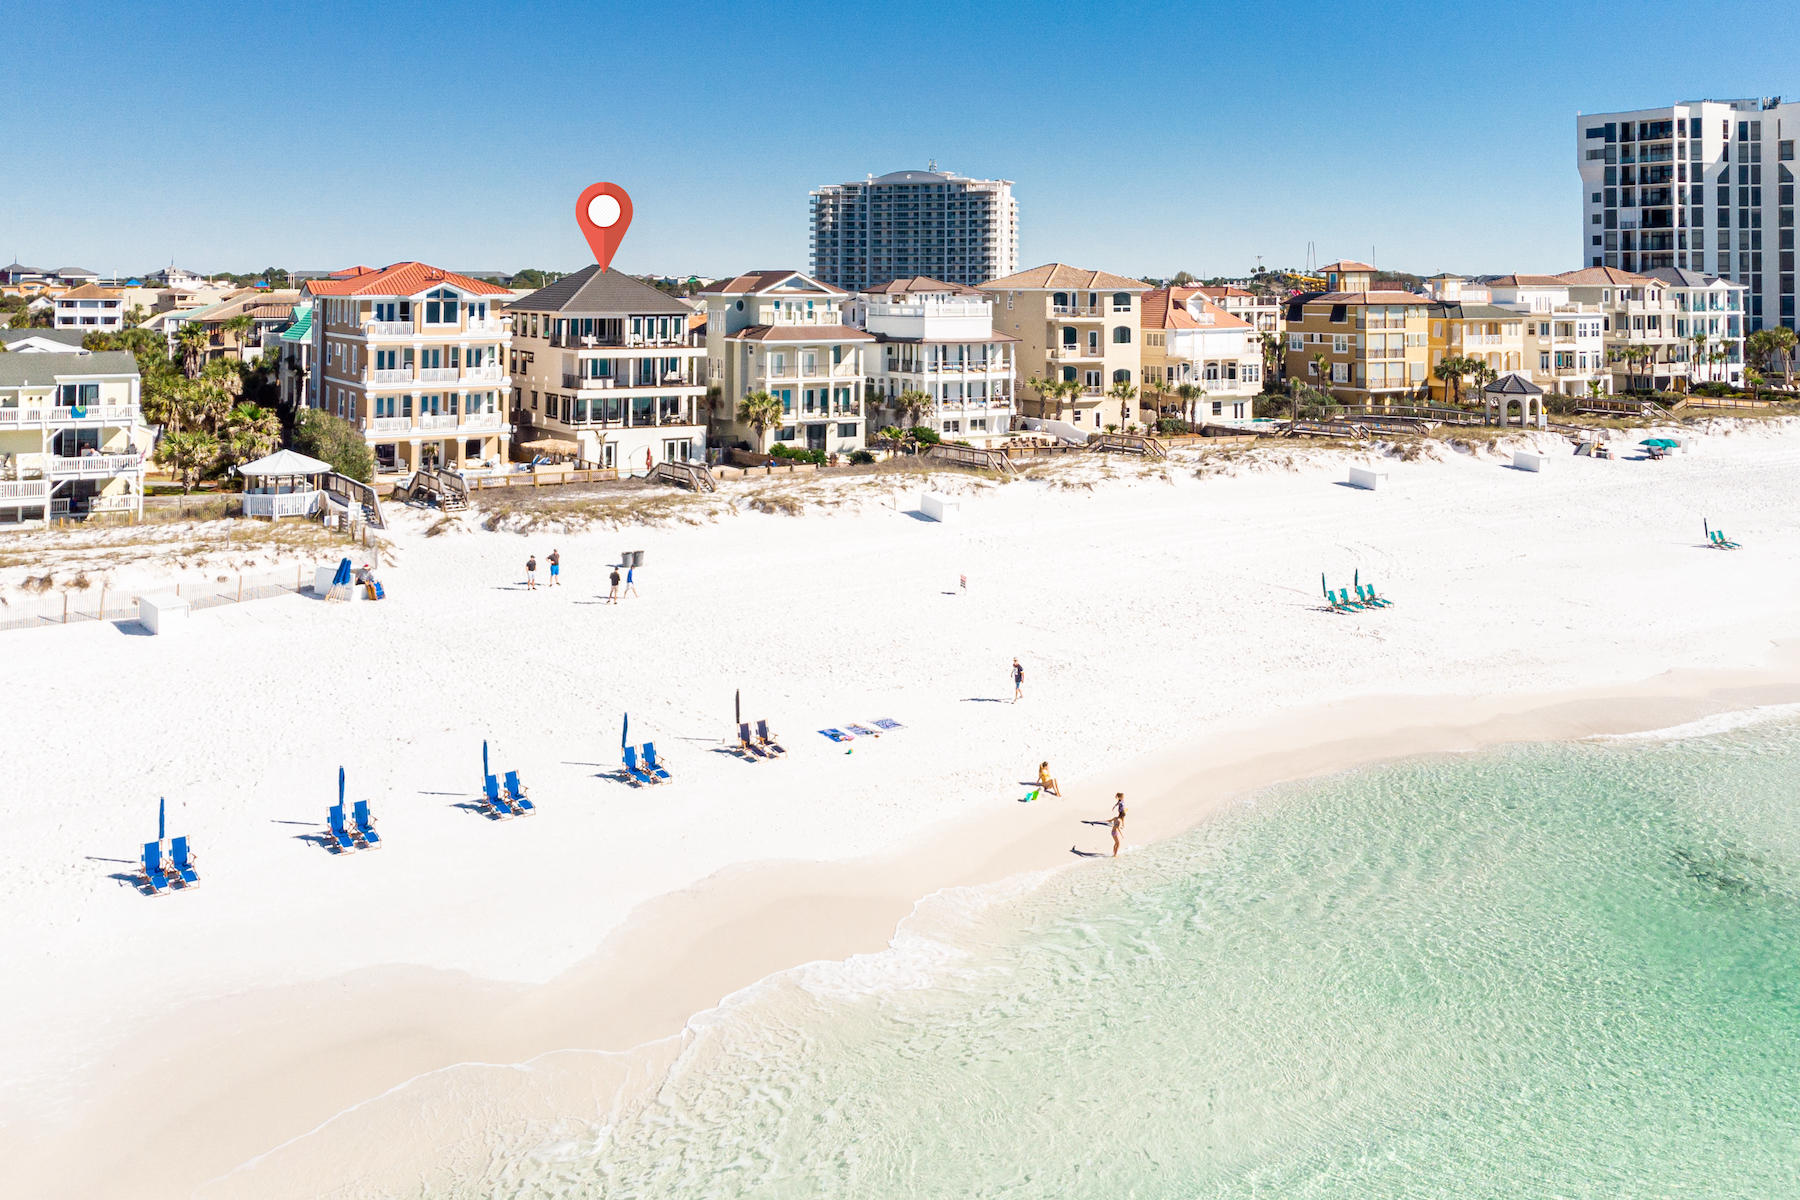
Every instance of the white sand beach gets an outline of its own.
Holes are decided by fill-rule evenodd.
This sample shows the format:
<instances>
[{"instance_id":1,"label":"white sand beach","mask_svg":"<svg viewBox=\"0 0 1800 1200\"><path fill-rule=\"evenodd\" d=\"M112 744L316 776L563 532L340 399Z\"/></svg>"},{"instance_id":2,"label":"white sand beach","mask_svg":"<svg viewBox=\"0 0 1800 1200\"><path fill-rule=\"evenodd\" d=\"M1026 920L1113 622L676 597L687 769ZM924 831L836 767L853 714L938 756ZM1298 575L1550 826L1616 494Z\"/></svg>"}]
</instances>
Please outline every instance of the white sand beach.
<instances>
[{"instance_id":1,"label":"white sand beach","mask_svg":"<svg viewBox=\"0 0 1800 1200\"><path fill-rule=\"evenodd\" d=\"M95 623L0 634L15 709L7 725L9 871L0 877L0 954L12 983L0 1001L0 1139L14 1195L355 1195L385 1192L452 1152L432 1134L445 1112L407 1112L407 1082L462 1062L513 1063L561 1050L621 1051L676 1034L690 1015L773 970L879 948L922 894L1038 869L1107 869L1069 851L1111 849L1098 818L1120 787L1132 796L1127 845L1178 832L1247 787L1372 758L1667 724L1735 706L1800 698L1800 665L1779 644L1794 637L1800 566L1791 492L1800 471L1800 423L1716 423L1667 461L1575 459L1555 436L1542 474L1510 470L1507 452L1434 443L1416 459L1380 458L1381 490L1344 487L1347 453L1274 451L1228 461L1082 462L1009 483L942 475L962 497L960 520L938 525L914 514L919 487L880 478L835 486L841 505L790 515L733 507L734 485L652 527L518 530L527 518L427 535L436 514L396 513L383 603L328 604L300 595L202 611L179 638ZM170 834L191 837L204 882L186 893L146 898L126 880L167 796ZM320 842L339 767L380 818L383 849L333 857ZM502 823L475 812L484 738L497 770L520 770L539 813ZM723 751L740 688L744 719L767 718L790 753L752 764ZM634 743L654 741L675 779L656 789L631 788L616 774L624 714ZM1394 607L1336 615L1321 604L1319 573L1345 588L1358 570ZM636 597L604 605L607 570L627 548L645 551ZM384 1096L378 1146L332 1118ZM561 551L562 587L524 590L524 561ZM816 732L880 718L904 728L838 745ZM1065 796L1020 804L1040 760L1048 759ZM611 1065L610 1089L652 1072L655 1055ZM495 1082L494 1109L553 1111ZM1733 553L1705 546L1703 517L1745 545ZM1008 665L1025 666L1024 699L1014 705Z\"/></svg>"}]
</instances>

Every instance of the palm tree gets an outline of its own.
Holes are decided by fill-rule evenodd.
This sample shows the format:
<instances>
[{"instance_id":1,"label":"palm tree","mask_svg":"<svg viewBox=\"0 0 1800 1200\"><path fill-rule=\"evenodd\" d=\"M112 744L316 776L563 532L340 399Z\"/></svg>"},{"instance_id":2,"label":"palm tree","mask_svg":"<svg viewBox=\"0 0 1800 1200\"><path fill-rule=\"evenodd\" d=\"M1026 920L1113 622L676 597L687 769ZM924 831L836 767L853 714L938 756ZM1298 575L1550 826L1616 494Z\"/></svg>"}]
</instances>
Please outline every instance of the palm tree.
<instances>
[{"instance_id":1,"label":"palm tree","mask_svg":"<svg viewBox=\"0 0 1800 1200\"><path fill-rule=\"evenodd\" d=\"M903 451L910 454L917 452L917 438L911 429L894 426L884 427L878 435L889 442L893 454L897 455Z\"/></svg>"},{"instance_id":2,"label":"palm tree","mask_svg":"<svg viewBox=\"0 0 1800 1200\"><path fill-rule=\"evenodd\" d=\"M1270 332L1265 332L1260 336L1260 341L1263 358L1263 379L1265 392L1270 390L1270 385L1279 381L1282 373L1282 345L1280 335Z\"/></svg>"},{"instance_id":3,"label":"palm tree","mask_svg":"<svg viewBox=\"0 0 1800 1200\"><path fill-rule=\"evenodd\" d=\"M1433 373L1446 385L1448 401L1453 404L1460 404L1460 388L1462 379L1468 372L1469 360L1461 356L1448 354L1433 367Z\"/></svg>"},{"instance_id":4,"label":"palm tree","mask_svg":"<svg viewBox=\"0 0 1800 1200\"><path fill-rule=\"evenodd\" d=\"M1328 356L1321 351L1313 355L1310 361L1314 368L1315 373L1319 381L1321 390L1329 384L1329 374L1330 366Z\"/></svg>"},{"instance_id":5,"label":"palm tree","mask_svg":"<svg viewBox=\"0 0 1800 1200\"><path fill-rule=\"evenodd\" d=\"M740 401L736 415L739 422L751 426L756 435L758 453L765 452L764 439L769 429L779 426L785 412L780 400L765 390L759 390L748 394Z\"/></svg>"},{"instance_id":6,"label":"palm tree","mask_svg":"<svg viewBox=\"0 0 1800 1200\"><path fill-rule=\"evenodd\" d=\"M1707 350L1707 346L1710 339L1706 331L1698 331L1690 336L1689 340L1692 344L1693 348L1691 359L1694 369L1689 375L1694 382L1698 382L1697 374L1700 364L1711 362L1711 357Z\"/></svg>"},{"instance_id":7,"label":"palm tree","mask_svg":"<svg viewBox=\"0 0 1800 1200\"><path fill-rule=\"evenodd\" d=\"M1753 367L1745 369L1744 376L1744 384L1749 389L1753 403L1757 398L1759 390L1767 381L1765 377Z\"/></svg>"},{"instance_id":8,"label":"palm tree","mask_svg":"<svg viewBox=\"0 0 1800 1200\"><path fill-rule=\"evenodd\" d=\"M229 337L233 348L241 351L243 339L253 328L254 322L248 314L240 313L221 323L220 332L222 339Z\"/></svg>"},{"instance_id":9,"label":"palm tree","mask_svg":"<svg viewBox=\"0 0 1800 1200\"><path fill-rule=\"evenodd\" d=\"M234 465L242 465L271 453L279 443L280 425L276 413L257 404L240 403L225 418L228 457Z\"/></svg>"},{"instance_id":10,"label":"palm tree","mask_svg":"<svg viewBox=\"0 0 1800 1200\"><path fill-rule=\"evenodd\" d=\"M204 326L196 322L187 322L180 326L175 335L176 346L181 355L183 368L189 379L197 379L204 364L211 336Z\"/></svg>"},{"instance_id":11,"label":"palm tree","mask_svg":"<svg viewBox=\"0 0 1800 1200\"><path fill-rule=\"evenodd\" d=\"M932 399L929 393L919 389L908 389L901 392L896 401L897 410L906 420L909 427L918 425L923 415L932 409Z\"/></svg>"},{"instance_id":12,"label":"palm tree","mask_svg":"<svg viewBox=\"0 0 1800 1200\"><path fill-rule=\"evenodd\" d=\"M219 448L218 440L210 434L199 431L165 434L157 449L157 456L179 476L185 494L191 493L191 487L203 471L217 459Z\"/></svg>"},{"instance_id":13,"label":"palm tree","mask_svg":"<svg viewBox=\"0 0 1800 1200\"><path fill-rule=\"evenodd\" d=\"M1766 331L1770 334L1769 342L1774 354L1781 358L1784 387L1788 390L1792 390L1796 348L1800 345L1800 335L1792 328L1777 325Z\"/></svg>"},{"instance_id":14,"label":"palm tree","mask_svg":"<svg viewBox=\"0 0 1800 1200\"><path fill-rule=\"evenodd\" d=\"M1132 385L1128 379L1114 381L1109 393L1110 397L1119 401L1121 414L1120 425L1124 426L1130 424L1129 415L1130 402L1138 396L1138 389Z\"/></svg>"},{"instance_id":15,"label":"palm tree","mask_svg":"<svg viewBox=\"0 0 1800 1200\"><path fill-rule=\"evenodd\" d=\"M1192 383L1183 383L1176 390L1183 403L1184 418L1191 427L1197 417L1199 404L1206 394L1205 390L1199 385Z\"/></svg>"}]
</instances>

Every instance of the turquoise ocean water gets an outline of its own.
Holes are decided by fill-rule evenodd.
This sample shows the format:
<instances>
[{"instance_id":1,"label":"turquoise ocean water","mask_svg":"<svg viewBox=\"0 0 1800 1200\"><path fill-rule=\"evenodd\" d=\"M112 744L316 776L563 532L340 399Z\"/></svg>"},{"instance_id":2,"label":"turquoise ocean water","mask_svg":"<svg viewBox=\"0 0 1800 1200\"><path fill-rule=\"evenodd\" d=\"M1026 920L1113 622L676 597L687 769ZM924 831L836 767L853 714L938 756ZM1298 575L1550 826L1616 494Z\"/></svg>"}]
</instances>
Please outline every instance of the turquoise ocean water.
<instances>
[{"instance_id":1,"label":"turquoise ocean water","mask_svg":"<svg viewBox=\"0 0 1800 1200\"><path fill-rule=\"evenodd\" d=\"M480 1195L648 1197L1800 1197L1800 724L1781 720L1700 736L1549 745L1395 765L1267 792L1184 838L1022 885L928 900L887 954L799 970L766 982L699 1021L689 1046L656 1093L581 1137L502 1155L479 1184Z\"/></svg>"}]
</instances>

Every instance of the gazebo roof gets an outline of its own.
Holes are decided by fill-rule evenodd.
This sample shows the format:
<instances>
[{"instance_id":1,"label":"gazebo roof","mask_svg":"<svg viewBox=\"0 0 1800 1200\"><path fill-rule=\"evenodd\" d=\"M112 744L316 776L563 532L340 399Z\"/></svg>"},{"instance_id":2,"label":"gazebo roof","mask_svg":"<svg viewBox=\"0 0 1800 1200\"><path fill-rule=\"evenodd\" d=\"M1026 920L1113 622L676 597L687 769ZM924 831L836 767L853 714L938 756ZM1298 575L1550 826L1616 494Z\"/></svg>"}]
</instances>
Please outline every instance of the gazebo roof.
<instances>
[{"instance_id":1,"label":"gazebo roof","mask_svg":"<svg viewBox=\"0 0 1800 1200\"><path fill-rule=\"evenodd\" d=\"M1483 393L1532 396L1543 394L1543 389L1516 372L1508 372L1483 387Z\"/></svg>"},{"instance_id":2,"label":"gazebo roof","mask_svg":"<svg viewBox=\"0 0 1800 1200\"><path fill-rule=\"evenodd\" d=\"M289 449L283 449L265 457L238 467L238 474L248 476L301 476L331 473L333 469L329 464Z\"/></svg>"}]
</instances>

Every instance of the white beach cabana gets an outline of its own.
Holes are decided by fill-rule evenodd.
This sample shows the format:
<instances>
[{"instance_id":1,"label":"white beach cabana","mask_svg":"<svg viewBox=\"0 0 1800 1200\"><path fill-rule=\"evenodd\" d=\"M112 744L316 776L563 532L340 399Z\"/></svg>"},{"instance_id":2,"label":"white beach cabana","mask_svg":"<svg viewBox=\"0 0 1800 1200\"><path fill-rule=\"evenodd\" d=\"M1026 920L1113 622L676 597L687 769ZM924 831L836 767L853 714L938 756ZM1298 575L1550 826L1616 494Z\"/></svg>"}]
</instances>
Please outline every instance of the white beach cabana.
<instances>
[{"instance_id":1,"label":"white beach cabana","mask_svg":"<svg viewBox=\"0 0 1800 1200\"><path fill-rule=\"evenodd\" d=\"M1515 423L1510 414L1511 407L1516 403L1519 410L1518 424L1524 427L1545 428L1547 420L1544 407L1543 389L1517 372L1509 372L1488 383L1482 390L1485 413L1491 424L1503 426Z\"/></svg>"},{"instance_id":2,"label":"white beach cabana","mask_svg":"<svg viewBox=\"0 0 1800 1200\"><path fill-rule=\"evenodd\" d=\"M322 493L318 485L319 478L333 471L329 464L288 449L284 449L239 467L236 472L246 480L243 498L245 516L276 518L291 516L312 516L318 514L322 501Z\"/></svg>"}]
</instances>

